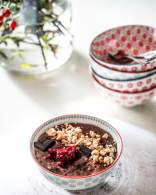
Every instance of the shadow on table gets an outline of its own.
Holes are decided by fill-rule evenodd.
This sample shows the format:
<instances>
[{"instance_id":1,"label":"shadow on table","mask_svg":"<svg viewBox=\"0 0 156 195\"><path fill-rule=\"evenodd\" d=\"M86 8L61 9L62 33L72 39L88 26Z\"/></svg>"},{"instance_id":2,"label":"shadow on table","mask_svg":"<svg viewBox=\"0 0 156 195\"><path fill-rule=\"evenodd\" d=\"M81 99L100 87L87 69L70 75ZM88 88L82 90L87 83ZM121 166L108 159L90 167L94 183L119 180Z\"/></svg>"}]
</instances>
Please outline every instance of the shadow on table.
<instances>
[{"instance_id":1,"label":"shadow on table","mask_svg":"<svg viewBox=\"0 0 156 195\"><path fill-rule=\"evenodd\" d=\"M24 76L9 73L10 78L23 93L42 108L49 113L60 113L65 110L64 107L72 107L73 103L81 106L81 102L86 100L94 95L96 91L93 86L88 72L88 66L89 62L84 55L76 51L74 51L69 61L58 70L50 74L35 78L34 77ZM125 108L115 104L110 104L111 108L108 112L108 114L103 112L103 110L100 104L96 104L96 110L91 105L90 110L94 111L94 115L98 115L100 112L100 116L106 115L108 117L113 115L117 118L143 127L155 131L156 109L156 101L151 101L141 106L137 106L133 108ZM103 105L108 104L105 100ZM106 106L108 108L109 104Z\"/></svg>"},{"instance_id":2,"label":"shadow on table","mask_svg":"<svg viewBox=\"0 0 156 195\"><path fill-rule=\"evenodd\" d=\"M122 107L124 116L121 113L123 112L121 111L120 110L121 117L120 115L120 119L125 120L136 125L138 125L142 127L154 131L152 132L156 133L155 127L156 127L155 123L156 121L156 99L154 99L147 102L143 105L140 105L135 107L129 108L123 108ZM132 118L128 116L133 116ZM150 129L149 128L150 126Z\"/></svg>"},{"instance_id":3,"label":"shadow on table","mask_svg":"<svg viewBox=\"0 0 156 195\"><path fill-rule=\"evenodd\" d=\"M88 67L89 61L82 55L76 51L74 51L71 57L67 63L65 64L58 70L49 74L40 76L41 77L35 77L25 76L9 73L10 75L11 80L16 83L17 87L19 87L23 92L24 93L36 103L48 111L51 112L55 110L56 106L58 111L65 103L69 104L73 101L79 101L81 97L82 102L86 97L88 97L94 88L93 88L88 72Z\"/></svg>"}]
</instances>

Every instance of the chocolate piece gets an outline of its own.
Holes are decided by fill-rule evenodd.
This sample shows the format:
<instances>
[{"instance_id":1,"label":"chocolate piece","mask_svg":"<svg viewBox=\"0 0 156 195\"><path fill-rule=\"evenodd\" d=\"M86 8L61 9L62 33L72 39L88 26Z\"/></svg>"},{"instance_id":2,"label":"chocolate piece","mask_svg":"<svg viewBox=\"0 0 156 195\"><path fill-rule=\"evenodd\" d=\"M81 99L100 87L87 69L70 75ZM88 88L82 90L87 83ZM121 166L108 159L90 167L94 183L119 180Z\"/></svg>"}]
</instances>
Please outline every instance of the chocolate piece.
<instances>
[{"instance_id":1,"label":"chocolate piece","mask_svg":"<svg viewBox=\"0 0 156 195\"><path fill-rule=\"evenodd\" d=\"M39 150L44 151L44 147L42 143L39 141L35 142L34 143L34 147L38 148Z\"/></svg>"},{"instance_id":2,"label":"chocolate piece","mask_svg":"<svg viewBox=\"0 0 156 195\"><path fill-rule=\"evenodd\" d=\"M40 150L44 152L45 151L49 148L53 146L55 143L55 141L51 139L47 139L43 142L39 142L41 141L34 142L34 146Z\"/></svg>"},{"instance_id":3,"label":"chocolate piece","mask_svg":"<svg viewBox=\"0 0 156 195\"><path fill-rule=\"evenodd\" d=\"M83 144L80 145L80 150L85 156L89 157L91 154L91 150L88 148Z\"/></svg>"},{"instance_id":4,"label":"chocolate piece","mask_svg":"<svg viewBox=\"0 0 156 195\"><path fill-rule=\"evenodd\" d=\"M45 133L39 137L38 141L42 143L48 139L49 139L46 133Z\"/></svg>"},{"instance_id":5,"label":"chocolate piece","mask_svg":"<svg viewBox=\"0 0 156 195\"><path fill-rule=\"evenodd\" d=\"M54 146L55 142L55 140L49 139L48 139L43 142L43 143L46 148L46 150L51 147Z\"/></svg>"}]
</instances>

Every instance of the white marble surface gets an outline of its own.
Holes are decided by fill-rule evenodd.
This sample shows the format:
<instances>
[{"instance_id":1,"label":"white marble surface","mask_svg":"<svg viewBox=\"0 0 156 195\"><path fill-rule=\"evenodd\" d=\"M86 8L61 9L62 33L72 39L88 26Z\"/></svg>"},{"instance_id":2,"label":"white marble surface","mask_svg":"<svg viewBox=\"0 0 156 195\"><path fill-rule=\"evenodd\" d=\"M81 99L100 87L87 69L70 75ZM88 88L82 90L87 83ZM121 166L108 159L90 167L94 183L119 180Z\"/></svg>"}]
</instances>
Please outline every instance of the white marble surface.
<instances>
[{"instance_id":1,"label":"white marble surface","mask_svg":"<svg viewBox=\"0 0 156 195\"><path fill-rule=\"evenodd\" d=\"M88 53L89 43L95 35L108 28L119 25L126 24L145 24L155 26L156 16L155 14L156 0L120 0L116 1L112 0L84 0L73 0L73 32L75 35L75 49L71 58L60 70L48 76L44 76L41 78L35 78L20 76L9 73L2 69L0 71L0 119L0 151L1 155L0 166L0 194L5 195L23 195L28 194L32 195L49 194L67 194L67 192L61 191L49 192L50 188L38 174L31 163L31 159L29 155L29 138L36 127L46 120L55 116L68 113L83 113L98 116L104 119L115 118L141 127L140 128L116 121L115 126L120 130L121 125L121 134L123 135L126 147L122 163L124 171L125 182L123 182L123 175L117 186L118 192L112 191L106 193L119 194L123 195L128 194L134 194L152 195L156 194L156 189L154 181L156 177L155 165L156 147L156 98L145 105L131 109L120 107L119 105L111 103L103 99L95 90L88 73ZM128 159L132 159L134 153L134 167L126 164ZM134 191L127 191L131 188L125 186L134 186ZM136 173L133 175L131 173L131 169ZM135 181L133 176L136 175ZM103 193L99 191L98 194Z\"/></svg>"}]
</instances>

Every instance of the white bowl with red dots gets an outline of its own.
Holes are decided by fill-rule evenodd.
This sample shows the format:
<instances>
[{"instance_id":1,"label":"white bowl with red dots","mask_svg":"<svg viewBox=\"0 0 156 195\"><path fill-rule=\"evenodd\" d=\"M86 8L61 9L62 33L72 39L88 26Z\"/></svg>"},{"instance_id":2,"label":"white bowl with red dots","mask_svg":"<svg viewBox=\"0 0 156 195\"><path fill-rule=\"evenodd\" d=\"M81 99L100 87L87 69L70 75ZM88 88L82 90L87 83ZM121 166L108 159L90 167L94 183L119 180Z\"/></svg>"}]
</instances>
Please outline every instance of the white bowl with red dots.
<instances>
[{"instance_id":1,"label":"white bowl with red dots","mask_svg":"<svg viewBox=\"0 0 156 195\"><path fill-rule=\"evenodd\" d=\"M148 101L155 95L156 91L156 87L152 87L148 89L142 91L134 92L123 92L109 88L104 85L98 81L94 75L92 73L92 80L93 82L95 87L100 94L105 97L105 99L111 100L111 101L119 104L126 107L133 107L139 105L141 105L147 102Z\"/></svg>"},{"instance_id":2,"label":"white bowl with red dots","mask_svg":"<svg viewBox=\"0 0 156 195\"><path fill-rule=\"evenodd\" d=\"M120 50L125 52L126 55L134 56L138 55L143 54L150 51L156 50L156 29L150 26L138 25L128 25L126 26L122 26L111 29L104 32L95 37L92 42L90 48L90 57L94 60L95 60L100 64L112 69L120 71L129 72L140 72L149 70L153 70L156 66L156 62L155 60L147 64L142 63L142 64L133 61L130 63L121 64L119 63L114 63L109 57L108 59L108 54L113 54Z\"/></svg>"},{"instance_id":3,"label":"white bowl with red dots","mask_svg":"<svg viewBox=\"0 0 156 195\"><path fill-rule=\"evenodd\" d=\"M90 69L90 73L95 77L97 81L106 87L111 88L109 89L117 90L121 92L137 92L147 90L151 88L156 87L156 72L152 73L147 76L142 77L138 79L124 80L115 80L106 78L102 76L97 73L96 72L91 66Z\"/></svg>"},{"instance_id":4,"label":"white bowl with red dots","mask_svg":"<svg viewBox=\"0 0 156 195\"><path fill-rule=\"evenodd\" d=\"M120 71L116 69L112 68L109 68L109 67L102 64L98 62L94 59L90 59L90 65L96 72L98 74L106 78L111 79L115 79L124 80L141 78L145 76L147 76L155 72L156 72L156 67L153 68L153 69L140 72L132 72Z\"/></svg>"},{"instance_id":5,"label":"white bowl with red dots","mask_svg":"<svg viewBox=\"0 0 156 195\"><path fill-rule=\"evenodd\" d=\"M116 166L121 156L121 155L123 148L122 138L121 137L114 127L113 127L109 124L101 119L91 116L79 114L72 114L70 115L66 115L57 117L50 120L44 123L39 127L37 129L33 134L31 138L30 145L30 150L34 161L36 165L45 178L51 182L51 183L68 190L75 191L81 191L84 193L82 194L87 194L87 190L90 190L104 182L106 179L112 172ZM64 176L50 171L42 166L36 159L34 147L34 143L38 140L39 136L43 134L48 129L61 124L66 124L68 123L81 123L94 125L103 129L109 133L110 133L114 140L117 144L117 155L113 163L101 171L85 176Z\"/></svg>"}]
</instances>

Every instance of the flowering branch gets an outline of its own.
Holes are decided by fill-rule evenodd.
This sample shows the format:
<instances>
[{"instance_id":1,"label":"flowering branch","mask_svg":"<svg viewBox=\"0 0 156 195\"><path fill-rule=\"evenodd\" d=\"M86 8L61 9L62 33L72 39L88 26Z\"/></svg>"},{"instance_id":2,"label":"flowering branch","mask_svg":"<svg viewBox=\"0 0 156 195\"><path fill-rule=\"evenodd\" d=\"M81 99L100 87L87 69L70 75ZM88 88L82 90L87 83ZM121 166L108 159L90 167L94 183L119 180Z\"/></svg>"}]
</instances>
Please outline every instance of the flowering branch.
<instances>
[{"instance_id":1,"label":"flowering branch","mask_svg":"<svg viewBox=\"0 0 156 195\"><path fill-rule=\"evenodd\" d=\"M47 69L47 62L43 44L45 43L51 50L54 54L55 56L56 49L56 45L52 45L51 40L57 32L58 33L64 34L67 30L59 20L59 16L56 15L53 11L53 4L56 0L0 0L1 5L0 6L0 10L2 10L2 15L0 15L0 44L6 44L7 46L7 41L12 40L19 48L21 43L36 45L40 47L44 63L45 68ZM25 40L25 38L20 38L15 32L13 36L12 33L18 26L19 25L15 18L18 18L19 13L23 15L24 20L25 24L25 34L30 33L34 34L37 38L38 42ZM52 30L46 29L48 30L44 30L44 26L47 21L52 26ZM5 53L2 54L3 51L1 50L0 54L2 57L6 57ZM48 37L46 40L44 38L45 36Z\"/></svg>"}]
</instances>

